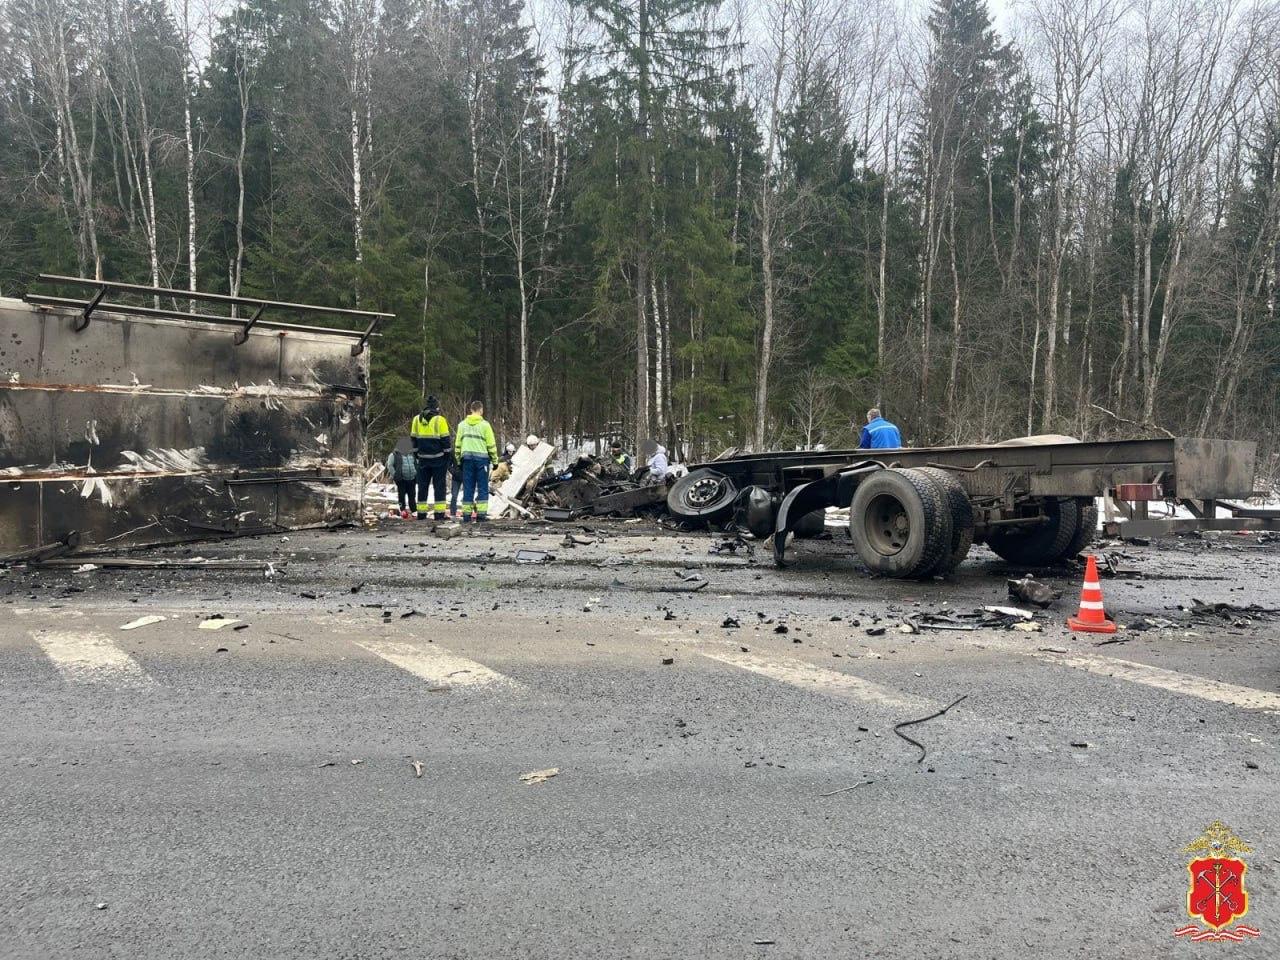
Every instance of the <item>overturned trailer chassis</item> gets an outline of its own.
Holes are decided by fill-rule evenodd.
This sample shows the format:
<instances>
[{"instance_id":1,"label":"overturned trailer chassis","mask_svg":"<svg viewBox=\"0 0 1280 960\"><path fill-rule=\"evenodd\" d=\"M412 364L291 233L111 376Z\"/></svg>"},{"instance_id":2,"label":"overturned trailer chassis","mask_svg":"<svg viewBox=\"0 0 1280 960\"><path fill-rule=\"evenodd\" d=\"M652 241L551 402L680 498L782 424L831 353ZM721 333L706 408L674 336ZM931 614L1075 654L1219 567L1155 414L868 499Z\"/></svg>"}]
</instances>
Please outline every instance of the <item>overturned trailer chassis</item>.
<instances>
[{"instance_id":1,"label":"overturned trailer chassis","mask_svg":"<svg viewBox=\"0 0 1280 960\"><path fill-rule=\"evenodd\" d=\"M874 570L898 578L946 574L964 558L971 544L984 542L1012 563L1042 565L1079 552L1092 538L1097 524L1096 497L1107 497L1128 520L1126 531L1138 535L1199 529L1280 529L1280 513L1219 501L1252 497L1257 446L1254 442L1193 438L1170 438L1084 443L1065 437L1034 437L1000 444L873 451L861 450L742 455L701 465L673 487L667 505L675 516L709 518L737 507L757 535L774 532L775 559L783 563L788 534L816 529L816 512L832 506L850 508L850 535L861 558ZM1186 506L1194 518L1173 520L1150 518L1148 503L1165 500ZM1218 518L1218 506L1226 507L1232 516Z\"/></svg>"}]
</instances>

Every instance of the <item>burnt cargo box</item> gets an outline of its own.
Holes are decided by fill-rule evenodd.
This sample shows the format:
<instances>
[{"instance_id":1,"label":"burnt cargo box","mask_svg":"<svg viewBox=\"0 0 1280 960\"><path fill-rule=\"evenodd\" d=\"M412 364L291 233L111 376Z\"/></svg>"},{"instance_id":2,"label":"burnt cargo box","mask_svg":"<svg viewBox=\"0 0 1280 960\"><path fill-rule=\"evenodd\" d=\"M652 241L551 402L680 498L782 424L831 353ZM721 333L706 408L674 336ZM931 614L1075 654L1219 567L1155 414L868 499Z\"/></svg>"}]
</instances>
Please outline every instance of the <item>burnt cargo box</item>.
<instances>
[{"instance_id":1,"label":"burnt cargo box","mask_svg":"<svg viewBox=\"0 0 1280 960\"><path fill-rule=\"evenodd\" d=\"M213 535L260 533L358 522L362 516L364 443L369 351L353 355L354 332L278 325L253 327L242 344L236 342L237 327L132 314L126 309L97 309L86 326L80 310L0 298L0 554L7 555L58 541L77 531L83 549L181 541Z\"/></svg>"}]
</instances>

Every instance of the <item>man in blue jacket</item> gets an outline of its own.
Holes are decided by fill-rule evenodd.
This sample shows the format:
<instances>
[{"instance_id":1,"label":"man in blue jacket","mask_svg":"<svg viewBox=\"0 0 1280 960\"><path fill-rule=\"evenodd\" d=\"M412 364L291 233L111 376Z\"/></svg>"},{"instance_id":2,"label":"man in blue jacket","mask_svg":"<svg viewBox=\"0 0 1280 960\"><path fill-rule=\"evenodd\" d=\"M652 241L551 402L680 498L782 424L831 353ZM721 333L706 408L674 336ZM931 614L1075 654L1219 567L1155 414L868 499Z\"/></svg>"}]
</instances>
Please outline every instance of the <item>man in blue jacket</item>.
<instances>
[{"instance_id":1,"label":"man in blue jacket","mask_svg":"<svg viewBox=\"0 0 1280 960\"><path fill-rule=\"evenodd\" d=\"M901 435L897 426L883 418L879 409L873 407L867 413L867 424L862 428L859 445L859 449L894 449L902 447Z\"/></svg>"}]
</instances>

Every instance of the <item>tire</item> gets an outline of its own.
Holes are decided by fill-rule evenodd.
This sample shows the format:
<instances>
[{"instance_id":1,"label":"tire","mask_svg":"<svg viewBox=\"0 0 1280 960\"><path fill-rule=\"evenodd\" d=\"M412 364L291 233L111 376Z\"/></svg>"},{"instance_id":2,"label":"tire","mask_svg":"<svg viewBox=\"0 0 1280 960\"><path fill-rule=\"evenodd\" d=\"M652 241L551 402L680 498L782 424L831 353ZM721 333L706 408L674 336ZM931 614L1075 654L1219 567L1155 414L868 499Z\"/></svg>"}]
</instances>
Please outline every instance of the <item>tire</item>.
<instances>
[{"instance_id":1,"label":"tire","mask_svg":"<svg viewBox=\"0 0 1280 960\"><path fill-rule=\"evenodd\" d=\"M953 531L950 513L939 485L918 470L890 468L873 473L860 483L854 495L850 512L850 535L859 556L869 569L885 576L897 578L926 577L950 551Z\"/></svg>"},{"instance_id":2,"label":"tire","mask_svg":"<svg viewBox=\"0 0 1280 960\"><path fill-rule=\"evenodd\" d=\"M937 468L917 468L919 472L933 480L943 492L952 523L952 533L949 550L929 574L933 576L948 576L964 561L973 543L974 531L974 519L972 505L964 486L950 472Z\"/></svg>"},{"instance_id":3,"label":"tire","mask_svg":"<svg viewBox=\"0 0 1280 960\"><path fill-rule=\"evenodd\" d=\"M1059 559L1070 560L1074 558L1093 542L1096 536L1098 519L1098 510L1096 502L1093 498L1077 498L1076 502L1079 510L1079 519L1075 534Z\"/></svg>"},{"instance_id":4,"label":"tire","mask_svg":"<svg viewBox=\"0 0 1280 960\"><path fill-rule=\"evenodd\" d=\"M1054 563L1066 554L1079 532L1081 520L1081 509L1078 501L1069 497L1044 500L1044 512L1049 519L1048 523L1025 530L996 530L987 535L987 545L1007 562L1022 566L1044 566Z\"/></svg>"},{"instance_id":5,"label":"tire","mask_svg":"<svg viewBox=\"0 0 1280 960\"><path fill-rule=\"evenodd\" d=\"M732 481L719 472L705 468L688 473L675 481L668 493L667 504L669 512L676 517L686 520L715 521L723 518L731 512L738 492Z\"/></svg>"}]
</instances>

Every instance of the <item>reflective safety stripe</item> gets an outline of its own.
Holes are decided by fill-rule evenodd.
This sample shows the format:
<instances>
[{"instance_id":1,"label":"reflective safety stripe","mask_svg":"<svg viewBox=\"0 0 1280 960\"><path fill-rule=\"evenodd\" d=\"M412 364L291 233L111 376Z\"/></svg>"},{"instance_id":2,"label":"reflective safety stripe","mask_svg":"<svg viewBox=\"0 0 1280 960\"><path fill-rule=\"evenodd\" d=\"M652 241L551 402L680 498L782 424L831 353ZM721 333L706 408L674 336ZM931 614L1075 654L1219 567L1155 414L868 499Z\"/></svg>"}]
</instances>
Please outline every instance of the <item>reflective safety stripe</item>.
<instances>
[{"instance_id":1,"label":"reflective safety stripe","mask_svg":"<svg viewBox=\"0 0 1280 960\"><path fill-rule=\"evenodd\" d=\"M492 462L497 460L496 444L490 424L482 418L474 421L469 418L460 422L455 441L455 454L460 457L470 455L489 458Z\"/></svg>"},{"instance_id":2,"label":"reflective safety stripe","mask_svg":"<svg viewBox=\"0 0 1280 960\"><path fill-rule=\"evenodd\" d=\"M442 438L448 436L450 432L447 420L441 415L437 414L424 422L420 416L414 416L411 425L411 436L422 438Z\"/></svg>"},{"instance_id":3,"label":"reflective safety stripe","mask_svg":"<svg viewBox=\"0 0 1280 960\"><path fill-rule=\"evenodd\" d=\"M1100 610L1104 610L1104 605L1102 601L1081 600L1079 605L1081 609Z\"/></svg>"}]
</instances>

